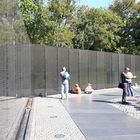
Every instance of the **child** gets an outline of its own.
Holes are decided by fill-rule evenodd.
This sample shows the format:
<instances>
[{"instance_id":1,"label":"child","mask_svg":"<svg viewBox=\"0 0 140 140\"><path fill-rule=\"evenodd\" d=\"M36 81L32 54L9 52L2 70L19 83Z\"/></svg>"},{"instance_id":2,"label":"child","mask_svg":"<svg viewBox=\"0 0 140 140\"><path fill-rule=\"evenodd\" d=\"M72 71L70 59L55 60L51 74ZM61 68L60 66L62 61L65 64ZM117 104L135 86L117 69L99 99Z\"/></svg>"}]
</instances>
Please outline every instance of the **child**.
<instances>
[{"instance_id":1,"label":"child","mask_svg":"<svg viewBox=\"0 0 140 140\"><path fill-rule=\"evenodd\" d=\"M85 93L87 94L91 94L94 90L92 86L92 84L88 83L88 85L85 89Z\"/></svg>"}]
</instances>

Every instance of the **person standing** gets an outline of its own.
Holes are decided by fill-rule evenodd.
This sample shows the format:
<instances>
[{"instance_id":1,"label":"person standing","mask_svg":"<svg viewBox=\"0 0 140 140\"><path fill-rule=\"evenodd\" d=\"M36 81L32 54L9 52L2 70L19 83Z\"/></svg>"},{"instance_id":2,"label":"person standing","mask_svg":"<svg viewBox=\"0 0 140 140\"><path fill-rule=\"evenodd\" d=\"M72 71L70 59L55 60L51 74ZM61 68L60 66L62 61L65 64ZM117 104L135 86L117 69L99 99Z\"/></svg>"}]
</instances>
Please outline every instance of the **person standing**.
<instances>
[{"instance_id":1,"label":"person standing","mask_svg":"<svg viewBox=\"0 0 140 140\"><path fill-rule=\"evenodd\" d=\"M129 71L127 74L130 78L131 79L127 79L128 83L128 96L131 96L129 95L134 96L133 91L131 85L132 87L132 79L137 77L132 75L134 74L130 71L130 68Z\"/></svg>"},{"instance_id":2,"label":"person standing","mask_svg":"<svg viewBox=\"0 0 140 140\"><path fill-rule=\"evenodd\" d=\"M61 72L60 73L61 87L61 99L65 98L64 97L64 93L65 95L67 100L69 89L69 85L70 75L67 71L65 67L63 67Z\"/></svg>"},{"instance_id":3,"label":"person standing","mask_svg":"<svg viewBox=\"0 0 140 140\"><path fill-rule=\"evenodd\" d=\"M128 94L128 79L132 79L131 78L128 74L128 73L130 69L127 67L123 69L125 70L121 73L120 77L121 75L121 81L123 84L123 90L122 99L122 103L126 103L126 97Z\"/></svg>"}]
</instances>

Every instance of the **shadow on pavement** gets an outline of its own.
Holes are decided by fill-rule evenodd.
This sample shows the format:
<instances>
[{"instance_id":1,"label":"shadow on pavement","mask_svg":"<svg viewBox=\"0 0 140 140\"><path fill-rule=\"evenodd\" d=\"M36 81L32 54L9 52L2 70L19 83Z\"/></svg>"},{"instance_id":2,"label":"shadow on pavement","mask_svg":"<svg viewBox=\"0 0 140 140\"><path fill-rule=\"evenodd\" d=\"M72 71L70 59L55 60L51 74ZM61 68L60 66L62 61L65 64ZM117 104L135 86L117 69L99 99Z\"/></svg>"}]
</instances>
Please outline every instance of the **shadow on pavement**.
<instances>
[{"instance_id":1,"label":"shadow on pavement","mask_svg":"<svg viewBox=\"0 0 140 140\"><path fill-rule=\"evenodd\" d=\"M115 104L120 102L118 102L108 101L104 100L92 100L93 102L106 103L112 103Z\"/></svg>"},{"instance_id":2,"label":"shadow on pavement","mask_svg":"<svg viewBox=\"0 0 140 140\"><path fill-rule=\"evenodd\" d=\"M121 101L117 101L117 102L112 101L100 100L92 100L93 102L104 103L119 104L132 105L130 102L126 102L122 103Z\"/></svg>"},{"instance_id":3,"label":"shadow on pavement","mask_svg":"<svg viewBox=\"0 0 140 140\"><path fill-rule=\"evenodd\" d=\"M101 94L99 95L107 96L111 96L120 97L120 95L107 94Z\"/></svg>"}]
</instances>

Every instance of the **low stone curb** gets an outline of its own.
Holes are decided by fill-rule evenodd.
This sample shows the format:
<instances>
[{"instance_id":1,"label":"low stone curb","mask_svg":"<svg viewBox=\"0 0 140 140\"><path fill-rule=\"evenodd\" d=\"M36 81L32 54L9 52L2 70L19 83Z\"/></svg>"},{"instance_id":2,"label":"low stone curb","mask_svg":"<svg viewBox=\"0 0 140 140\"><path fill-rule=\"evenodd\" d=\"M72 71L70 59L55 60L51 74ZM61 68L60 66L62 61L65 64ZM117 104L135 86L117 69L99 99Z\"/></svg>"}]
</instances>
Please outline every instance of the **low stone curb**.
<instances>
[{"instance_id":1,"label":"low stone curb","mask_svg":"<svg viewBox=\"0 0 140 140\"><path fill-rule=\"evenodd\" d=\"M25 110L28 99L25 99L24 103L22 104L21 109L20 109L18 114L17 115L16 119L13 123L13 124L10 129L6 137L6 140L15 140L20 126L22 120Z\"/></svg>"}]
</instances>

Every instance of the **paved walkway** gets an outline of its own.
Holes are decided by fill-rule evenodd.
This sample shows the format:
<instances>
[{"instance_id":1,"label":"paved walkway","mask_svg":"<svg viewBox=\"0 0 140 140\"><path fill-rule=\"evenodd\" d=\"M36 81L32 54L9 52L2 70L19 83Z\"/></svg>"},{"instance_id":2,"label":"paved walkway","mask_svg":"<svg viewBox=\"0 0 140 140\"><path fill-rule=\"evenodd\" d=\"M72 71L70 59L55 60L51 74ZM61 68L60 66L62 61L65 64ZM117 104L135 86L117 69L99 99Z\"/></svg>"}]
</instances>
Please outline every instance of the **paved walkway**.
<instances>
[{"instance_id":1,"label":"paved walkway","mask_svg":"<svg viewBox=\"0 0 140 140\"><path fill-rule=\"evenodd\" d=\"M50 96L47 98L34 98L33 108L31 114L29 122L28 131L27 130L26 140L59 140L57 139L66 140L85 140L83 139L92 140L132 140L136 140L140 139L140 123L139 116L137 119L134 114L138 111L139 112L138 108L134 107L133 104L136 100L132 97L127 97L129 105L124 105L120 104L122 92L119 88L113 89L96 90L93 94L89 95L77 95L73 94L68 96L70 97L66 100L66 99L61 100L59 95ZM133 115L130 116L128 112Z\"/></svg>"},{"instance_id":2,"label":"paved walkway","mask_svg":"<svg viewBox=\"0 0 140 140\"><path fill-rule=\"evenodd\" d=\"M121 98L117 99L110 100L111 103L110 104L120 110L137 119L140 120L140 104L137 104L137 100L139 100L135 97L127 97L127 103L129 104L125 104L125 105L120 103L120 99Z\"/></svg>"},{"instance_id":3,"label":"paved walkway","mask_svg":"<svg viewBox=\"0 0 140 140\"><path fill-rule=\"evenodd\" d=\"M125 112L113 106L114 104L122 107L123 109L126 108L133 114L135 114L137 110L136 108L132 109L131 106L125 105L120 104L122 92L120 89L116 88L112 89L108 89L95 91L93 94L89 95L80 96L75 98L69 98L69 101L62 101L62 102L71 116L72 118L81 130L85 136L87 140L119 140L136 140L140 139L140 123L138 119L134 118L134 116L130 116ZM127 100L132 103L130 99L132 97L128 97ZM116 101L114 100L117 99Z\"/></svg>"},{"instance_id":4,"label":"paved walkway","mask_svg":"<svg viewBox=\"0 0 140 140\"><path fill-rule=\"evenodd\" d=\"M140 139L140 106L135 104L138 97L140 93L138 91L137 94L138 94L137 98L131 97L126 97L129 104L125 105L120 103L121 100L122 90L116 88L112 89L95 90L92 94L88 95L84 94L80 95L71 94L68 99L60 99L60 94L56 95L48 96L48 98L43 98L37 97L33 99L33 104L30 116L26 135L25 140L59 140L57 139L66 140L113 140L136 140ZM0 97L0 132L0 140L14 140L18 130L25 108L28 99L24 98ZM140 91L140 88L137 89Z\"/></svg>"},{"instance_id":5,"label":"paved walkway","mask_svg":"<svg viewBox=\"0 0 140 140\"><path fill-rule=\"evenodd\" d=\"M58 99L53 99L45 98L41 98L37 97L39 98L34 98L33 104L33 108L32 109L26 136L25 140L55 140L59 139L72 140L85 140L85 138L84 136L78 128L65 109Z\"/></svg>"},{"instance_id":6,"label":"paved walkway","mask_svg":"<svg viewBox=\"0 0 140 140\"><path fill-rule=\"evenodd\" d=\"M27 101L27 98L18 98L8 97L4 97L0 96L0 140L15 140L16 135L20 124L20 122L22 118Z\"/></svg>"}]
</instances>

